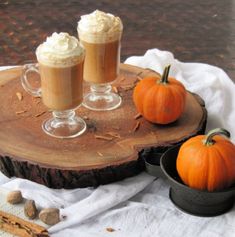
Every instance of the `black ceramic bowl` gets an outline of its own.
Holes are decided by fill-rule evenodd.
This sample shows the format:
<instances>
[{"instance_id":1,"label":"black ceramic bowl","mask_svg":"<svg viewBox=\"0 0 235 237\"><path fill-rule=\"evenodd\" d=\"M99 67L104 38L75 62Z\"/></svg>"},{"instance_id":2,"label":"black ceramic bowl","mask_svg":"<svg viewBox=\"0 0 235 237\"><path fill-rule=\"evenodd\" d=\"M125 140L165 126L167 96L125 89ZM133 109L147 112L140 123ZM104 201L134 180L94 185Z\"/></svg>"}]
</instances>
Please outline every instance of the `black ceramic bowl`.
<instances>
[{"instance_id":1,"label":"black ceramic bowl","mask_svg":"<svg viewBox=\"0 0 235 237\"><path fill-rule=\"evenodd\" d=\"M178 153L180 146L175 146L166 151L160 158L160 166L158 166L156 160L158 160L160 156L155 158L155 163L153 163L153 159L149 160L146 160L146 168L147 172L155 176L160 177L164 177L168 179L170 184L169 196L171 200L177 207L183 211L194 215L207 217L212 216L216 216L224 213L228 211L233 206L235 199L235 186L225 190L213 192L203 191L197 190L189 187L183 184L177 172L176 167L176 161Z\"/></svg>"}]
</instances>

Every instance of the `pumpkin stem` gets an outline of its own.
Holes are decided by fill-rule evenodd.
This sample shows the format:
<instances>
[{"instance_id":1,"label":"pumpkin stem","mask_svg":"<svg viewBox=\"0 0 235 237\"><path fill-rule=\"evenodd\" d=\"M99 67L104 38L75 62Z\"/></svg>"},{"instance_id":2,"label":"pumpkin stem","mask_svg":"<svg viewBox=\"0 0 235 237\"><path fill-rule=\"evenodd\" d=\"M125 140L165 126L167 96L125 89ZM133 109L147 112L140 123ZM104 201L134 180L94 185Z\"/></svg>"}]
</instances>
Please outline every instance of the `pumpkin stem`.
<instances>
[{"instance_id":1,"label":"pumpkin stem","mask_svg":"<svg viewBox=\"0 0 235 237\"><path fill-rule=\"evenodd\" d=\"M160 80L160 83L167 84L168 82L168 77L171 65L169 65L165 67L164 71Z\"/></svg>"},{"instance_id":2,"label":"pumpkin stem","mask_svg":"<svg viewBox=\"0 0 235 237\"><path fill-rule=\"evenodd\" d=\"M204 141L204 144L208 146L210 146L214 144L216 142L213 139L214 136L217 135L222 135L228 138L230 138L230 133L226 130L222 128L218 128L214 129L208 132Z\"/></svg>"}]
</instances>

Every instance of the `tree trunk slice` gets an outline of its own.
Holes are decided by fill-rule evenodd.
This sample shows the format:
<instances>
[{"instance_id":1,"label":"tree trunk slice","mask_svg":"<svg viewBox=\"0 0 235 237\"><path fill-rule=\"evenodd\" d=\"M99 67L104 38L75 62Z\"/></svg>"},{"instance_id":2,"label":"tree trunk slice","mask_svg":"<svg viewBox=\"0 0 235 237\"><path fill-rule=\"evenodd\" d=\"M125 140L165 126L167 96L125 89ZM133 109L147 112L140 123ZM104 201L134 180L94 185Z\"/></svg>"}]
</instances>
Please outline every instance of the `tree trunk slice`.
<instances>
[{"instance_id":1,"label":"tree trunk slice","mask_svg":"<svg viewBox=\"0 0 235 237\"><path fill-rule=\"evenodd\" d=\"M169 125L160 126L148 122L143 118L134 118L137 113L132 100L133 87L140 79L146 76L160 76L155 72L149 69L144 69L128 65L121 64L121 72L113 88L122 96L123 102L120 108L106 112L94 112L81 107L76 112L85 119L88 129L82 136L72 139L56 139L45 134L41 128L42 122L51 115L43 105L40 98L35 98L27 94L22 87L20 81L21 67L0 72L0 170L9 177L15 176L28 179L52 188L74 188L101 185L135 175L144 170L143 157L165 150L171 146L182 142L194 135L204 133L207 115L204 103L198 96L188 92L185 111L179 120ZM22 101L18 97L22 96Z\"/></svg>"}]
</instances>

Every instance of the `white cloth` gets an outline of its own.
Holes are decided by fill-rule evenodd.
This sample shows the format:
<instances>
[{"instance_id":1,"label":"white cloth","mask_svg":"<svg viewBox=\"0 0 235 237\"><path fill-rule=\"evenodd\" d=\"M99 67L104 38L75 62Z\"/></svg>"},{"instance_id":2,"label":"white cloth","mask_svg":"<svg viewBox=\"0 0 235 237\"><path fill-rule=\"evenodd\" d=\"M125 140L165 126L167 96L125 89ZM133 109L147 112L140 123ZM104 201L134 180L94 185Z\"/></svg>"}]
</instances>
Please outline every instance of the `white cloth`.
<instances>
[{"instance_id":1,"label":"white cloth","mask_svg":"<svg viewBox=\"0 0 235 237\"><path fill-rule=\"evenodd\" d=\"M134 177L118 182L93 188L89 188L69 190L54 190L32 182L16 178L8 179L4 175L0 175L0 185L11 190L16 189L22 190L24 196L35 200L38 205L42 207L56 207L61 208L61 214L68 216L65 220L50 228L49 230L53 237L103 237L107 236L124 237L150 237L154 236L163 237L191 237L195 236L200 237L217 237L221 236L228 237L235 237L235 207L227 213L218 217L208 218L195 217L184 213L177 209L171 202L168 197L169 187L166 181L159 179L155 179L144 172ZM182 63L175 59L173 55L169 52L153 49L147 51L145 55L141 57L131 57L124 62L146 68L150 68L162 73L164 67L169 64L172 65L170 74L183 82L187 89L198 94L205 100L208 113L208 129L219 127L223 127L229 130L232 136L232 140L235 141L235 126L232 125L235 120L235 86L223 70L213 66L197 63ZM109 227L113 228L115 231L111 233L105 229Z\"/></svg>"},{"instance_id":2,"label":"white cloth","mask_svg":"<svg viewBox=\"0 0 235 237\"><path fill-rule=\"evenodd\" d=\"M198 63L183 63L175 59L172 53L165 51L161 51L157 49L153 49L147 51L143 57L138 57L134 56L127 59L124 63L131 64L145 68L149 68L162 73L166 65L171 64L170 75L182 82L189 91L199 94L205 101L208 114L207 130L218 127L223 127L231 132L233 142L235 142L235 128L234 124L235 118L235 85L225 72L221 69L217 67L206 64Z\"/></svg>"}]
</instances>

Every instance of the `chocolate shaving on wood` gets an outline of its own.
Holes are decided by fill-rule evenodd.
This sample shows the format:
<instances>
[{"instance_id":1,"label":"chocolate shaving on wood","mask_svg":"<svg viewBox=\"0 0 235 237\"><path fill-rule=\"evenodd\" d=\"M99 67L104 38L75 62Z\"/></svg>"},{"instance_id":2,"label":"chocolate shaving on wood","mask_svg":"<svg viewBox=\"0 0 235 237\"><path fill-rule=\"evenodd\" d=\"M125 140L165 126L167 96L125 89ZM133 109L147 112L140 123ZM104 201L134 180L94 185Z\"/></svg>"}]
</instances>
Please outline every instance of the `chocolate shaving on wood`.
<instances>
[{"instance_id":1,"label":"chocolate shaving on wood","mask_svg":"<svg viewBox=\"0 0 235 237\"><path fill-rule=\"evenodd\" d=\"M18 217L14 215L1 211L0 212L0 229L9 233L13 235L16 235L20 237L49 237L48 231L43 227L34 223L29 222Z\"/></svg>"},{"instance_id":2,"label":"chocolate shaving on wood","mask_svg":"<svg viewBox=\"0 0 235 237\"><path fill-rule=\"evenodd\" d=\"M37 104L39 104L41 102L41 98L39 97L33 97L33 101Z\"/></svg>"},{"instance_id":3,"label":"chocolate shaving on wood","mask_svg":"<svg viewBox=\"0 0 235 237\"><path fill-rule=\"evenodd\" d=\"M95 138L98 139L109 141L113 140L113 137L106 136L100 135L95 135Z\"/></svg>"},{"instance_id":4,"label":"chocolate shaving on wood","mask_svg":"<svg viewBox=\"0 0 235 237\"><path fill-rule=\"evenodd\" d=\"M133 84L131 85L121 86L122 89L126 91L133 89L135 86L135 84Z\"/></svg>"},{"instance_id":5,"label":"chocolate shaving on wood","mask_svg":"<svg viewBox=\"0 0 235 237\"><path fill-rule=\"evenodd\" d=\"M17 111L15 112L17 115L22 114L28 111L24 110L20 110L22 111Z\"/></svg>"},{"instance_id":6,"label":"chocolate shaving on wood","mask_svg":"<svg viewBox=\"0 0 235 237\"><path fill-rule=\"evenodd\" d=\"M16 95L19 101L22 101L23 100L23 96L22 93L18 92L16 92Z\"/></svg>"},{"instance_id":7,"label":"chocolate shaving on wood","mask_svg":"<svg viewBox=\"0 0 235 237\"><path fill-rule=\"evenodd\" d=\"M134 132L138 130L140 126L140 122L139 121L137 122L136 123L132 131Z\"/></svg>"},{"instance_id":8,"label":"chocolate shaving on wood","mask_svg":"<svg viewBox=\"0 0 235 237\"><path fill-rule=\"evenodd\" d=\"M140 72L136 74L136 77L139 81L143 79L141 76L141 75L143 72L144 71L140 71Z\"/></svg>"},{"instance_id":9,"label":"chocolate shaving on wood","mask_svg":"<svg viewBox=\"0 0 235 237\"><path fill-rule=\"evenodd\" d=\"M97 151L97 154L102 157L103 157L103 154L101 152Z\"/></svg>"},{"instance_id":10,"label":"chocolate shaving on wood","mask_svg":"<svg viewBox=\"0 0 235 237\"><path fill-rule=\"evenodd\" d=\"M140 71L140 72L136 74L137 77L141 75L143 72L144 71Z\"/></svg>"},{"instance_id":11,"label":"chocolate shaving on wood","mask_svg":"<svg viewBox=\"0 0 235 237\"><path fill-rule=\"evenodd\" d=\"M125 77L123 75L122 78L118 81L121 82L125 80Z\"/></svg>"},{"instance_id":12,"label":"chocolate shaving on wood","mask_svg":"<svg viewBox=\"0 0 235 237\"><path fill-rule=\"evenodd\" d=\"M118 126L112 126L112 128L116 130L120 130L120 127Z\"/></svg>"},{"instance_id":13,"label":"chocolate shaving on wood","mask_svg":"<svg viewBox=\"0 0 235 237\"><path fill-rule=\"evenodd\" d=\"M114 92L117 94L119 93L119 91L117 87L115 86L112 87Z\"/></svg>"},{"instance_id":14,"label":"chocolate shaving on wood","mask_svg":"<svg viewBox=\"0 0 235 237\"><path fill-rule=\"evenodd\" d=\"M37 101L41 99L41 97L32 97L32 99Z\"/></svg>"},{"instance_id":15,"label":"chocolate shaving on wood","mask_svg":"<svg viewBox=\"0 0 235 237\"><path fill-rule=\"evenodd\" d=\"M48 111L43 111L35 115L35 117L38 117L46 113Z\"/></svg>"},{"instance_id":16,"label":"chocolate shaving on wood","mask_svg":"<svg viewBox=\"0 0 235 237\"><path fill-rule=\"evenodd\" d=\"M120 138L120 134L113 132L108 132L104 134L107 135L108 135L115 138Z\"/></svg>"},{"instance_id":17,"label":"chocolate shaving on wood","mask_svg":"<svg viewBox=\"0 0 235 237\"><path fill-rule=\"evenodd\" d=\"M136 120L142 117L143 116L139 113L135 115L134 118Z\"/></svg>"}]
</instances>

